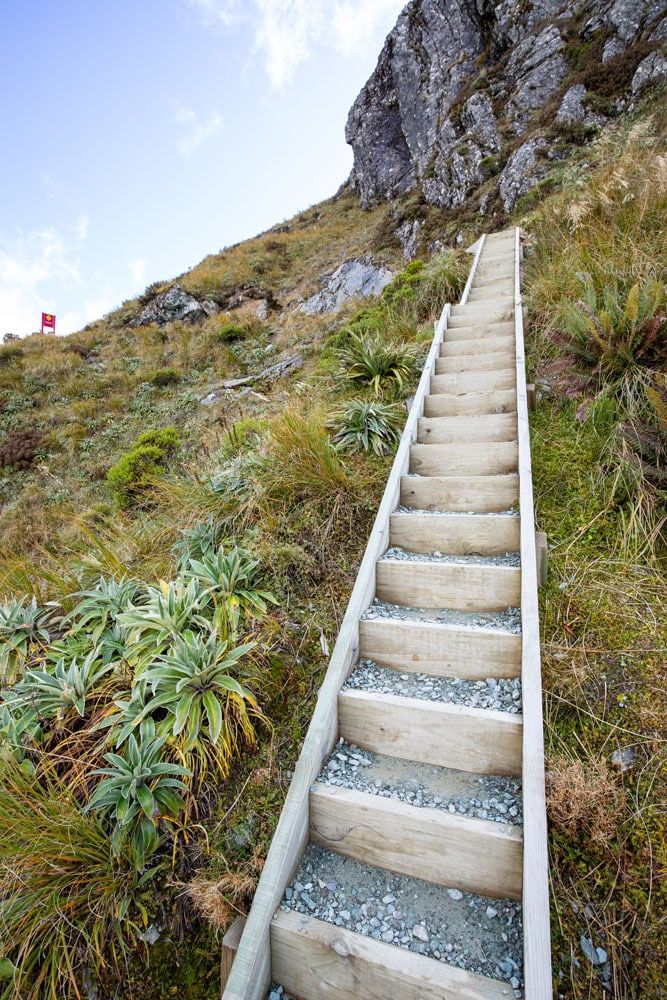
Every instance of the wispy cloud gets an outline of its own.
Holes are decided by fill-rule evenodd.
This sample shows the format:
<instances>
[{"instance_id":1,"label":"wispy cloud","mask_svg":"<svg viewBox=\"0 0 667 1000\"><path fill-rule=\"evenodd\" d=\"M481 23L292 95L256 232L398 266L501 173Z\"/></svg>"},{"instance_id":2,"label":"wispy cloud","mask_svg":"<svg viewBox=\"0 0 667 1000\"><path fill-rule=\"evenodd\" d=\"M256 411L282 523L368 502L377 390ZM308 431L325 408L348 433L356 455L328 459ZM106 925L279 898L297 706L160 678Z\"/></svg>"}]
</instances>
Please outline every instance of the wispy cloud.
<instances>
[{"instance_id":1,"label":"wispy cloud","mask_svg":"<svg viewBox=\"0 0 667 1000\"><path fill-rule=\"evenodd\" d=\"M278 91L291 82L299 65L311 57L317 46L329 47L346 56L358 55L376 47L404 6L406 0L250 0L242 5L239 0L188 0L205 23L218 25L228 30L243 19L252 25L255 51L261 54L271 87Z\"/></svg>"},{"instance_id":2,"label":"wispy cloud","mask_svg":"<svg viewBox=\"0 0 667 1000\"><path fill-rule=\"evenodd\" d=\"M55 304L51 299L55 288L65 289L82 282L79 266L66 240L52 227L28 232L18 231L11 236L0 235L0 335L11 332L23 335L38 329L41 310L55 309Z\"/></svg>"},{"instance_id":3,"label":"wispy cloud","mask_svg":"<svg viewBox=\"0 0 667 1000\"><path fill-rule=\"evenodd\" d=\"M177 147L184 156L189 156L206 140L212 137L222 128L224 118L216 111L212 111L207 120L202 120L194 109L187 107L179 102L174 102L174 112L173 119L176 124L183 126L185 130L177 140Z\"/></svg>"},{"instance_id":4,"label":"wispy cloud","mask_svg":"<svg viewBox=\"0 0 667 1000\"><path fill-rule=\"evenodd\" d=\"M90 219L88 215L84 213L78 219L74 227L74 231L76 239L83 243L87 238L90 226Z\"/></svg>"}]
</instances>

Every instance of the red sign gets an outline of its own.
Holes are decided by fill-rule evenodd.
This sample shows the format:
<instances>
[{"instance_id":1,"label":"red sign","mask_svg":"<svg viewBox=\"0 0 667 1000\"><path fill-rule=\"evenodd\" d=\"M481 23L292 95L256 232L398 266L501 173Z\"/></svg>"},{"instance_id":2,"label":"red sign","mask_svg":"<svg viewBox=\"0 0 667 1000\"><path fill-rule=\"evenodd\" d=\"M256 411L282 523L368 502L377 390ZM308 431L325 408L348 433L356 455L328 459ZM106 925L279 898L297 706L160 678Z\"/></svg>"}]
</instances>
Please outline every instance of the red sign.
<instances>
[{"instance_id":1,"label":"red sign","mask_svg":"<svg viewBox=\"0 0 667 1000\"><path fill-rule=\"evenodd\" d=\"M54 314L42 312L42 333L45 333L45 330L48 330L54 334L56 329L56 318Z\"/></svg>"}]
</instances>

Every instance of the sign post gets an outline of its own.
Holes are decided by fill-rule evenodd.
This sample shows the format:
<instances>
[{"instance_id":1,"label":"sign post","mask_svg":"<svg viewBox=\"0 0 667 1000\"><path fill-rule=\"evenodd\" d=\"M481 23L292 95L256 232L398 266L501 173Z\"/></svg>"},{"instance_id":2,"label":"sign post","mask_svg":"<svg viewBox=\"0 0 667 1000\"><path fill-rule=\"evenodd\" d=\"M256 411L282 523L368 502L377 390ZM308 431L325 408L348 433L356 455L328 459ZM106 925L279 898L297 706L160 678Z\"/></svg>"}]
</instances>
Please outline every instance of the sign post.
<instances>
[{"instance_id":1,"label":"sign post","mask_svg":"<svg viewBox=\"0 0 667 1000\"><path fill-rule=\"evenodd\" d=\"M44 335L47 331L55 336L56 330L56 318L54 314L42 312L42 318L41 333Z\"/></svg>"}]
</instances>

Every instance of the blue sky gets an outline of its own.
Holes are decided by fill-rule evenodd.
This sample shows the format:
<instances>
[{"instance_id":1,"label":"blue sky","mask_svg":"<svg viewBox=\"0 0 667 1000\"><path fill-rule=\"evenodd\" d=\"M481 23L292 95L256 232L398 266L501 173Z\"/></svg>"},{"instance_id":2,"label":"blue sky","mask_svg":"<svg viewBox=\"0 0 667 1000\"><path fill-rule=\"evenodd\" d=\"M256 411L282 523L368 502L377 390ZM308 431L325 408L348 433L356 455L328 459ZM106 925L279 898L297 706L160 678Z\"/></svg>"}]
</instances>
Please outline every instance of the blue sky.
<instances>
[{"instance_id":1,"label":"blue sky","mask_svg":"<svg viewBox=\"0 0 667 1000\"><path fill-rule=\"evenodd\" d=\"M375 65L384 38L395 22L405 0L115 0L107 5L93 0L0 0L0 133L2 137L0 224L0 332L24 335L38 328L41 310L56 312L60 334L73 331L142 290L150 282L175 276L211 252L250 236L333 193L348 174L353 159L342 134L349 107Z\"/></svg>"}]
</instances>

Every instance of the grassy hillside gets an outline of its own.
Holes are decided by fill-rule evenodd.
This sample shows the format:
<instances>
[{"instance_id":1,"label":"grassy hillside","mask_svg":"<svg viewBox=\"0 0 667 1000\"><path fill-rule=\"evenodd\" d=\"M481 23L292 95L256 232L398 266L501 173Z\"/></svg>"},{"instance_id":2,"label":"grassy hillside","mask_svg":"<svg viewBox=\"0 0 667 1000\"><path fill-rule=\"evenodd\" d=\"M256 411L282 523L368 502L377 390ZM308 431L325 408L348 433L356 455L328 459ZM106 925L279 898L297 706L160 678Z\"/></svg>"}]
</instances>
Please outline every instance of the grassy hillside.
<instances>
[{"instance_id":1,"label":"grassy hillside","mask_svg":"<svg viewBox=\"0 0 667 1000\"><path fill-rule=\"evenodd\" d=\"M402 272L379 301L332 316L308 317L294 306L342 261L365 253L399 271L404 265L395 230L401 218L422 217L424 239L474 239L487 224L472 205L448 218L410 198L363 213L346 192L257 238L207 258L178 280L190 292L222 303L244 286L257 288L275 305L260 322L250 302L195 325L127 327L159 287L68 339L34 338L0 347L0 737L0 992L7 996L74 997L99 977L104 994L151 998L217 996L218 962L214 937L251 898L388 470L392 449L440 301L457 298L469 263L464 254L444 253ZM660 758L666 734L659 663L664 650L665 418L665 121L649 107L558 164L516 217L531 235L525 275L531 371L543 390L533 429L537 516L551 543L549 583L542 595L553 893L554 968L562 996L657 997L667 970L660 940L658 874L665 863ZM251 374L297 354L304 364L284 377L222 391L214 406L199 401L224 380ZM582 951L581 936L607 951L608 961L594 967ZM142 770L138 792L126 765Z\"/></svg>"}]
</instances>

